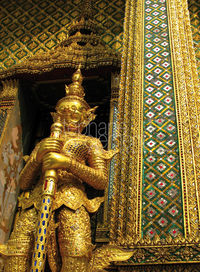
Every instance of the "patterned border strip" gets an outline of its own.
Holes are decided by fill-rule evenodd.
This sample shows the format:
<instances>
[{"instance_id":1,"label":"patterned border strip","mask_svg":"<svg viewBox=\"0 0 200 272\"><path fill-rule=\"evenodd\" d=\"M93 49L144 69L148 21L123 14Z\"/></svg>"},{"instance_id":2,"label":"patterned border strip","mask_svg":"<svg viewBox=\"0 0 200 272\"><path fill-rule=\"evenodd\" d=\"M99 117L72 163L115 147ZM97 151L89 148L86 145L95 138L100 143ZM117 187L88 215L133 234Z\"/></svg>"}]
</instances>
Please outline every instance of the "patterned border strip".
<instances>
[{"instance_id":1,"label":"patterned border strip","mask_svg":"<svg viewBox=\"0 0 200 272\"><path fill-rule=\"evenodd\" d=\"M180 150L180 157L182 168L182 177L184 184L185 196L184 201L186 238L195 239L199 234L199 194L200 188L197 181L200 177L199 174L200 168L199 153L200 155L199 134L199 119L198 121L199 111L198 104L200 100L197 92L198 88L198 78L191 32L189 18L189 14L186 1L175 0L168 0L168 5L172 50L172 54L174 66L173 68L175 83L175 88L177 108L179 110L177 118L178 118Z\"/></svg>"},{"instance_id":2,"label":"patterned border strip","mask_svg":"<svg viewBox=\"0 0 200 272\"><path fill-rule=\"evenodd\" d=\"M194 264L190 263L188 264L184 263L182 264L168 264L164 265L162 264L153 266L153 272L178 272L182 271L187 272L199 272L200 268L200 264ZM137 265L138 266L134 266L134 272L152 272L152 265L147 265L143 266ZM117 271L121 272L133 272L133 267L131 266L120 266ZM113 272L117 270L110 270L108 271Z\"/></svg>"},{"instance_id":3,"label":"patterned border strip","mask_svg":"<svg viewBox=\"0 0 200 272\"><path fill-rule=\"evenodd\" d=\"M118 129L118 147L120 151L118 156L116 159L115 176L113 188L114 193L111 202L111 225L110 236L112 243L124 245L132 242L141 235L141 194L142 156L142 104L143 94L137 90L143 90L143 61L142 57L143 47L143 0L134 1L128 0L126 3L124 30L124 41L122 59L122 65L120 86L119 99L119 109L117 125Z\"/></svg>"}]
</instances>

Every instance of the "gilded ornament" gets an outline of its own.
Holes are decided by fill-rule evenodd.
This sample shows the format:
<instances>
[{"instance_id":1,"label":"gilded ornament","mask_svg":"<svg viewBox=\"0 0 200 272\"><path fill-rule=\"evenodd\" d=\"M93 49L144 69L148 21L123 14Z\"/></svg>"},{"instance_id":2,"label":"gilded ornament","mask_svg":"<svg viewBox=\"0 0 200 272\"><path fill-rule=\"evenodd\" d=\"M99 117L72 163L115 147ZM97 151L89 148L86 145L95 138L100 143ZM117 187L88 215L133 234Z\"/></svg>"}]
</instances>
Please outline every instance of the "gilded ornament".
<instances>
[{"instance_id":1,"label":"gilded ornament","mask_svg":"<svg viewBox=\"0 0 200 272\"><path fill-rule=\"evenodd\" d=\"M24 191L19 198L19 209L15 222L13 231L7 244L0 247L1 254L5 256L5 266L4 271L44 271L46 254L48 257L50 267L53 272L61 271L101 271L113 261L121 261L126 260L132 256L132 252L118 247L109 245L94 250L94 246L91 242L90 220L89 213L97 211L104 199L103 197L97 197L93 199L88 199L85 190L85 182L97 190L104 190L107 185L107 165L116 152L115 150L107 151L104 150L100 141L95 138L81 134L82 130L89 122L95 118L94 112L95 108L91 109L84 99L84 90L82 86L83 77L79 68L73 75L71 84L66 87L66 96L58 101L55 114L53 112L54 123L52 126L51 136L41 141L35 148L29 157L26 157L26 164L20 175L19 182L20 186Z\"/></svg>"}]
</instances>

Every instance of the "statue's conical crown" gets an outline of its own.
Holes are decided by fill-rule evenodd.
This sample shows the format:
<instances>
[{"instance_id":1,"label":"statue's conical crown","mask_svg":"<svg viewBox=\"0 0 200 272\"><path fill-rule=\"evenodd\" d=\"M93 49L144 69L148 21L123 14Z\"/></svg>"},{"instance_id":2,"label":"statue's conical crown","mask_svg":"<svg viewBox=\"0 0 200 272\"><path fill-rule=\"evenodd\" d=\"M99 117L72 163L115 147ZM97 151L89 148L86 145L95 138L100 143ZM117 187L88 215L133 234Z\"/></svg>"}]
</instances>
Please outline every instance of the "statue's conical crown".
<instances>
[{"instance_id":1,"label":"statue's conical crown","mask_svg":"<svg viewBox=\"0 0 200 272\"><path fill-rule=\"evenodd\" d=\"M66 96L77 96L81 98L84 98L85 94L84 89L82 86L83 76L82 76L80 68L78 68L74 74L73 73L72 80L73 81L69 86L65 85Z\"/></svg>"},{"instance_id":2,"label":"statue's conical crown","mask_svg":"<svg viewBox=\"0 0 200 272\"><path fill-rule=\"evenodd\" d=\"M83 78L80 68L78 68L74 73L72 76L72 83L68 85L65 85L65 88L66 94L63 98L59 100L56 106L56 110L61 113L61 112L65 113L64 112L63 110L68 107L67 105L68 101L80 101L82 104L86 109L90 109L90 107L84 99L85 94L84 89L82 86Z\"/></svg>"}]
</instances>

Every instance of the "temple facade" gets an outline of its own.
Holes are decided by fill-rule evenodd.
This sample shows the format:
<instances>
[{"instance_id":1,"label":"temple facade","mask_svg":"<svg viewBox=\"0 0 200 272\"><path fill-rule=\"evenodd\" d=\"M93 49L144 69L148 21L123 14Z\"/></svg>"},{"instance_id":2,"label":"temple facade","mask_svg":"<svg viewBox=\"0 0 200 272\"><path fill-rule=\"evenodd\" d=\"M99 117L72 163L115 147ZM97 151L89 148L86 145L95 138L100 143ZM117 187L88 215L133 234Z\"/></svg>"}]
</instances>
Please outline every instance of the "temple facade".
<instances>
[{"instance_id":1,"label":"temple facade","mask_svg":"<svg viewBox=\"0 0 200 272\"><path fill-rule=\"evenodd\" d=\"M107 245L111 248L115 246L133 254L128 260L111 262L106 271L134 272L165 271L200 271L200 123L199 118L200 104L200 0L187 0L67 0L46 1L34 0L22 0L14 1L2 0L0 4L1 25L0 30L1 43L0 48L0 187L0 245L6 245L15 222L20 193L19 176L27 157L38 142L50 135L50 126L53 121L50 113L54 111L57 101L63 97L65 92L65 84L70 84L72 75L76 69L80 68L84 78L83 85L87 102L91 107L98 106L96 119L82 133L99 138L104 148L117 153L110 162L108 169L108 185L103 193L88 186L86 190L89 199L104 196L104 202L97 213L91 215L92 241L98 247ZM4 271L5 256L0 254L0 271ZM47 261L45 271L51 271Z\"/></svg>"}]
</instances>

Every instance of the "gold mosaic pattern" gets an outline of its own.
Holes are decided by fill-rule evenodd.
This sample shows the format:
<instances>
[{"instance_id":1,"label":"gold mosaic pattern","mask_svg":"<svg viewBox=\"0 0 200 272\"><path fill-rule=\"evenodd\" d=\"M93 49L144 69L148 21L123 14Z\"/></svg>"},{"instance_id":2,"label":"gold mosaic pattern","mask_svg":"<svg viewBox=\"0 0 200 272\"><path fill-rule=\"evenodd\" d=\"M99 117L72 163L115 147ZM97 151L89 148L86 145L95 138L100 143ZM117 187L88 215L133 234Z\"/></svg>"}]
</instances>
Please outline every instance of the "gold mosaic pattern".
<instances>
[{"instance_id":1,"label":"gold mosaic pattern","mask_svg":"<svg viewBox=\"0 0 200 272\"><path fill-rule=\"evenodd\" d=\"M66 37L68 28L71 22L77 18L80 14L80 8L81 0L69 0L71 1L59 0L54 1L46 0L42 1L38 0L33 1L29 0L12 1L2 0L1 5L0 18L1 22L0 35L1 42L0 49L0 69L2 70L12 66L39 52L44 52L53 48ZM109 47L118 51L122 51L122 36L125 0L96 0L94 6L94 20L99 26L104 28L101 35L102 39Z\"/></svg>"},{"instance_id":2,"label":"gold mosaic pattern","mask_svg":"<svg viewBox=\"0 0 200 272\"><path fill-rule=\"evenodd\" d=\"M178 235L175 239L170 235L164 239L158 235L152 240L147 236L142 237L141 232L141 199L142 191L141 184L142 170L141 165L142 157L141 140L143 133L141 126L142 118L145 113L142 109L143 103L141 96L143 91L142 83L144 65L143 62L143 25L144 19L143 15L144 5L144 0L138 1L134 7L133 1L127 1L125 16L124 49L122 60L122 70L119 101L119 113L118 124L120 140L118 144L120 148L120 153L116 162L116 174L114 184L114 193L112 198L111 217L111 228L110 235L112 243L130 247L135 251L132 258L126 264L150 264L182 262L200 262L199 247L199 234L200 222L199 217L200 165L199 122L198 118L200 109L200 99L198 91L199 87L195 53L193 46L193 39L190 25L189 14L186 0L167 0L168 18L170 45L170 51L172 59L172 67L174 90L175 107L177 115L177 132L179 148L179 158L181 166L181 174L183 198L184 236ZM132 19L136 13L135 21ZM134 30L137 35L134 35Z\"/></svg>"},{"instance_id":3,"label":"gold mosaic pattern","mask_svg":"<svg viewBox=\"0 0 200 272\"><path fill-rule=\"evenodd\" d=\"M141 232L141 216L140 212L141 196L141 185L142 137L142 103L143 69L143 59L141 58L143 50L143 0L140 0L136 2L129 0L126 5L124 30L124 34L121 75L119 96L118 117L117 125L118 129L118 147L120 151L116 159L115 176L113 186L113 193L111 201L111 222L110 237L112 242L115 243L124 245L131 244L135 241L140 238Z\"/></svg>"},{"instance_id":4,"label":"gold mosaic pattern","mask_svg":"<svg viewBox=\"0 0 200 272\"><path fill-rule=\"evenodd\" d=\"M193 39L195 50L197 60L197 64L199 77L200 77L200 0L190 0L188 1L190 16L191 26L193 35Z\"/></svg>"}]
</instances>

